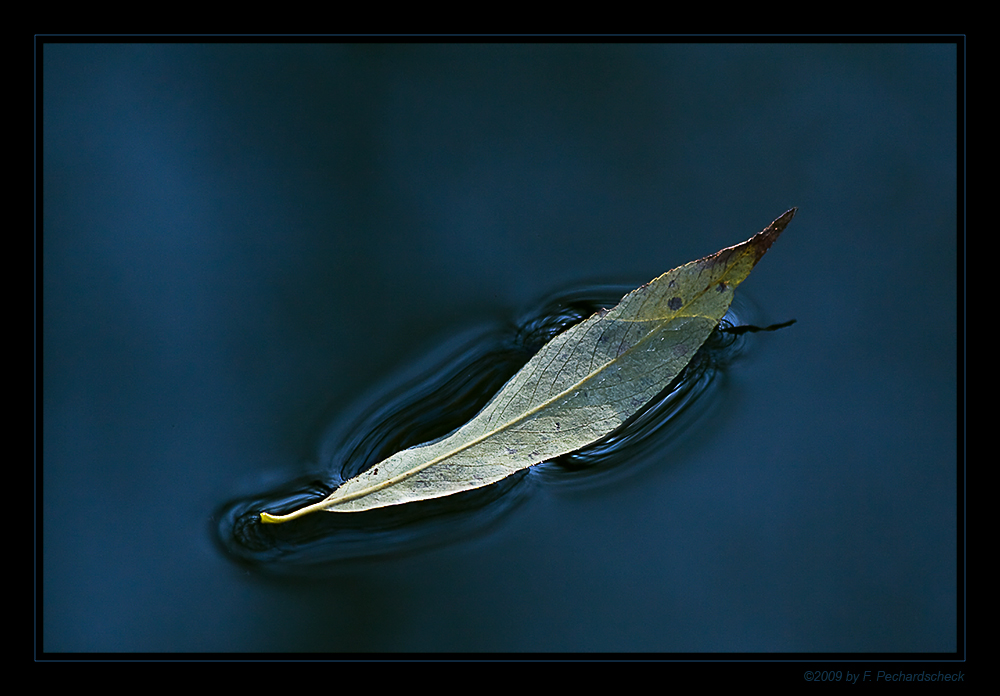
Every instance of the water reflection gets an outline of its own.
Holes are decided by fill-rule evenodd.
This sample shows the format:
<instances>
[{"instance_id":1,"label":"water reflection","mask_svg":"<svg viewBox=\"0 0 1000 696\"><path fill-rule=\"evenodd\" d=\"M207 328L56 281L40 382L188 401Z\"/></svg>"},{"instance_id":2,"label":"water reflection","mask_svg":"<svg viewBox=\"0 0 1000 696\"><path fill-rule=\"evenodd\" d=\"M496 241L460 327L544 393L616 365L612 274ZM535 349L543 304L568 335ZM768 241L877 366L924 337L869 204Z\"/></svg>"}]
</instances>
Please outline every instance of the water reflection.
<instances>
[{"instance_id":1,"label":"water reflection","mask_svg":"<svg viewBox=\"0 0 1000 696\"><path fill-rule=\"evenodd\" d=\"M490 486L442 498L351 514L316 513L282 525L261 525L258 512L283 513L322 500L341 483L400 450L444 436L471 419L509 379L552 337L602 308L614 306L633 286L601 285L555 294L536 309L506 326L490 326L462 336L427 360L421 370L371 393L360 406L347 411L361 416L334 422L324 439L321 458L330 464L321 481L309 476L258 496L231 501L220 512L217 539L226 552L239 561L274 572L317 573L332 562L413 551L482 532L521 501L528 487L521 483L528 476L545 485L554 482L579 486L627 467L627 462L664 445L694 420L699 408L704 408L723 368L742 352L748 340L744 332L727 332L727 328L753 323L752 309L743 295L738 295L726 316L686 368L656 399L614 432L587 447L526 470Z\"/></svg>"}]
</instances>

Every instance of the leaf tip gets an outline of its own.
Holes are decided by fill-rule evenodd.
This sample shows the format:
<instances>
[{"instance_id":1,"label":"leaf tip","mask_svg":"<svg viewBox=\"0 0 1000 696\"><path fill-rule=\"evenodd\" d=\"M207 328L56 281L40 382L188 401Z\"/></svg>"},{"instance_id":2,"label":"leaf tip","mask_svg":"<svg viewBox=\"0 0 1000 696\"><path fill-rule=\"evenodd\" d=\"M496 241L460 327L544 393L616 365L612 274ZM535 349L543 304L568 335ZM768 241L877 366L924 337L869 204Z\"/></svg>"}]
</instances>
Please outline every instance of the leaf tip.
<instances>
[{"instance_id":1,"label":"leaf tip","mask_svg":"<svg viewBox=\"0 0 1000 696\"><path fill-rule=\"evenodd\" d=\"M753 238L753 246L757 254L757 259L763 256L773 243L784 230L797 212L797 207L792 207L778 218L773 221L770 225Z\"/></svg>"}]
</instances>

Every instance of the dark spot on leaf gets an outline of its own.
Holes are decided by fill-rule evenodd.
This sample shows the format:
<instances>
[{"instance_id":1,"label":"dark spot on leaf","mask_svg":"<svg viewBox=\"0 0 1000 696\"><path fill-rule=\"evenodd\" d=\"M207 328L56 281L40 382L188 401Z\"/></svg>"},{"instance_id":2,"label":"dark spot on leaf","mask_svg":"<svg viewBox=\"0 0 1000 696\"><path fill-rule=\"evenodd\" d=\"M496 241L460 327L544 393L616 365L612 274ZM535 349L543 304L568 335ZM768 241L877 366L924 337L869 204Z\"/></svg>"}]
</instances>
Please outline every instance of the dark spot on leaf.
<instances>
[{"instance_id":1,"label":"dark spot on leaf","mask_svg":"<svg viewBox=\"0 0 1000 696\"><path fill-rule=\"evenodd\" d=\"M721 293L722 292L724 292L727 288L727 286L725 282L720 282L717 287L717 291Z\"/></svg>"},{"instance_id":2,"label":"dark spot on leaf","mask_svg":"<svg viewBox=\"0 0 1000 696\"><path fill-rule=\"evenodd\" d=\"M672 310L677 311L683 304L681 297L673 297L668 300L668 307Z\"/></svg>"}]
</instances>

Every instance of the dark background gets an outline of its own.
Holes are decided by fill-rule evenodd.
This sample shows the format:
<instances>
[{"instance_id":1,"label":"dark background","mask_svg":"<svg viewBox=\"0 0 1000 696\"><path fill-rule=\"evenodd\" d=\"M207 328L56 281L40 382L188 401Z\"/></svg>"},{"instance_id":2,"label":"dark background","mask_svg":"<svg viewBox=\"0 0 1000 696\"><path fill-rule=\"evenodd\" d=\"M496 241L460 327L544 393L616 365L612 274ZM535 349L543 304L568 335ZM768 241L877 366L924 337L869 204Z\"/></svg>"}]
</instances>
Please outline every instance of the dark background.
<instances>
[{"instance_id":1,"label":"dark background","mask_svg":"<svg viewBox=\"0 0 1000 696\"><path fill-rule=\"evenodd\" d=\"M735 44L357 45L49 44L42 53L42 523L42 634L47 651L954 651L957 643L957 47L952 44ZM708 410L677 444L600 485L531 484L519 505L490 526L437 548L344 564L321 578L275 577L234 562L213 542L214 516L224 501L281 486L319 458L323 431L370 390L476 322L506 320L558 289L596 282L642 283L673 267L748 238L794 204L800 213L740 290L766 323L798 319L792 328L756 336Z\"/></svg>"}]
</instances>

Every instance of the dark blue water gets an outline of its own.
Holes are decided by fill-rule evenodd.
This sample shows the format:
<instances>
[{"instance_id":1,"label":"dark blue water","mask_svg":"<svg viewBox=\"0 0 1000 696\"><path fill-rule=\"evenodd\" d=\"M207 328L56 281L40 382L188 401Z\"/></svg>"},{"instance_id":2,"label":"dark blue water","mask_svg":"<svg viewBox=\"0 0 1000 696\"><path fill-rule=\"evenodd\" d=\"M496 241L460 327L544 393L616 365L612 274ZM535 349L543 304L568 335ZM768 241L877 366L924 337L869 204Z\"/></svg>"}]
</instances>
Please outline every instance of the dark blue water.
<instances>
[{"instance_id":1,"label":"dark blue water","mask_svg":"<svg viewBox=\"0 0 1000 696\"><path fill-rule=\"evenodd\" d=\"M946 652L957 648L959 266L956 49L952 44L794 44L780 45L50 45L42 55L41 415L40 490L41 642L48 651L319 652L395 651ZM794 204L800 212L737 293L759 326L797 318L789 329L746 336L688 408L622 454L545 465L461 502L331 533L328 514L299 535L232 546L237 507L322 493L339 473L463 418L531 350L518 333L564 292L635 286L681 264L747 239ZM446 407L458 394L470 397L467 408Z\"/></svg>"}]
</instances>

